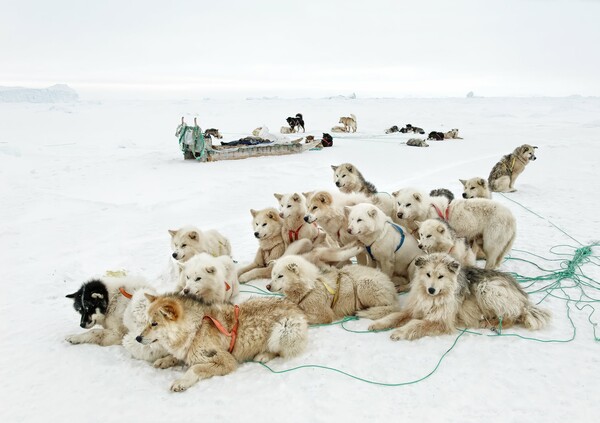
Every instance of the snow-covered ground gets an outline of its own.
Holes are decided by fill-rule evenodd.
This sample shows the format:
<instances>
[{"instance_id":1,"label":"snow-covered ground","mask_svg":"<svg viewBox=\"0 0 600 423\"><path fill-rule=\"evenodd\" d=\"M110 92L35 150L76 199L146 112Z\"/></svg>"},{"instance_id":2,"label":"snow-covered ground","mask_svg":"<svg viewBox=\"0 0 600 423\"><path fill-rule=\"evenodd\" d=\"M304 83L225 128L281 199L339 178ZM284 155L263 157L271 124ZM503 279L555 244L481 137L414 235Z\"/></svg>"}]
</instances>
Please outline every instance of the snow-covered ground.
<instances>
[{"instance_id":1,"label":"snow-covered ground","mask_svg":"<svg viewBox=\"0 0 600 423\"><path fill-rule=\"evenodd\" d=\"M74 346L63 341L66 335L80 331L78 316L65 296L90 277L121 268L154 279L166 269L170 254L168 230L188 224L217 229L230 238L236 259L243 264L253 258L257 245L251 230L249 209L277 206L272 193L334 188L330 165L352 161L382 192L412 185L426 190L446 186L459 195L463 191L458 179L486 175L499 158L524 142L539 146L537 161L529 165L517 182L518 192L506 196L553 222L584 245L600 238L599 210L600 98L368 99L292 100L104 101L55 104L0 104L0 233L3 282L0 286L0 420L4 422L77 420L89 422L124 421L296 422L355 421L480 422L484 421L589 422L598 418L600 354L588 316L596 302L579 311L573 302L568 306L577 332L572 343L544 343L513 337L461 336L430 378L407 386L385 387L368 384L322 368L306 368L278 375L249 362L230 375L203 381L184 393L170 393L168 387L183 370L156 370L144 362L132 360L121 347ZM412 342L391 342L388 333L351 333L338 326L311 328L308 350L296 359L271 361L271 368L281 370L308 364L330 366L369 380L394 384L413 381L428 375L459 335L428 338ZM184 162L173 133L182 115L190 122L195 115L203 127L218 127L229 141L265 124L274 132L297 112L304 113L308 134L318 135L336 125L340 115L356 114L359 132L337 137L333 148L289 156L208 163ZM518 219L518 236L513 248L556 259L548 250L557 244L578 245L545 220L497 194L494 199L508 206ZM409 122L430 131L460 128L464 141L431 142L429 148L412 148L400 143L409 137L383 134L385 128ZM573 334L565 301L549 296L541 304L554 312L551 326L534 334L522 329L507 331L546 340L568 340ZM509 259L501 268L530 276L541 274L535 267ZM545 268L558 269L561 264L515 250L510 255L531 260ZM600 269L590 262L581 268L599 287ZM364 331L369 321L349 321L345 327ZM598 289L586 288L588 296L600 298ZM565 291L578 299L577 289ZM531 295L538 302L545 293ZM567 246L555 252L573 252ZM590 321L600 321L600 311ZM541 282L527 289L542 288Z\"/></svg>"}]
</instances>

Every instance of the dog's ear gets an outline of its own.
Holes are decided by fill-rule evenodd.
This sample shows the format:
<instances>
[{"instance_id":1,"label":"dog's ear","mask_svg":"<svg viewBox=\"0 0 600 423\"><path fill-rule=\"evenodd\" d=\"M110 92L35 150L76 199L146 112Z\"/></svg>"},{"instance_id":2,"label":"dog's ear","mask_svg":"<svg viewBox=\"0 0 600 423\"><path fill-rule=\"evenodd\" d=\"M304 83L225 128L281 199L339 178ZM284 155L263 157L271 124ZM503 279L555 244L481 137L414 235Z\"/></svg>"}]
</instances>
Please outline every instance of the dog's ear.
<instances>
[{"instance_id":1,"label":"dog's ear","mask_svg":"<svg viewBox=\"0 0 600 423\"><path fill-rule=\"evenodd\" d=\"M414 193L413 196L416 201L421 202L422 197L420 193Z\"/></svg>"},{"instance_id":2,"label":"dog's ear","mask_svg":"<svg viewBox=\"0 0 600 423\"><path fill-rule=\"evenodd\" d=\"M460 268L460 264L456 261L454 260L452 260L447 263L447 267L450 272L457 274Z\"/></svg>"},{"instance_id":3,"label":"dog's ear","mask_svg":"<svg viewBox=\"0 0 600 423\"><path fill-rule=\"evenodd\" d=\"M314 191L311 191L307 192L303 192L302 194L307 200L313 195Z\"/></svg>"},{"instance_id":4,"label":"dog's ear","mask_svg":"<svg viewBox=\"0 0 600 423\"><path fill-rule=\"evenodd\" d=\"M426 256L418 256L414 263L415 265L415 266L420 268L426 265L427 261L427 260Z\"/></svg>"},{"instance_id":5,"label":"dog's ear","mask_svg":"<svg viewBox=\"0 0 600 423\"><path fill-rule=\"evenodd\" d=\"M294 193L292 197L292 200L296 202L300 202L301 200L300 195L298 193Z\"/></svg>"},{"instance_id":6,"label":"dog's ear","mask_svg":"<svg viewBox=\"0 0 600 423\"><path fill-rule=\"evenodd\" d=\"M177 234L178 231L176 230L168 230L168 231L172 238L173 237Z\"/></svg>"},{"instance_id":7,"label":"dog's ear","mask_svg":"<svg viewBox=\"0 0 600 423\"><path fill-rule=\"evenodd\" d=\"M103 299L104 297L104 295L100 293L92 293L91 298L98 298Z\"/></svg>"},{"instance_id":8,"label":"dog's ear","mask_svg":"<svg viewBox=\"0 0 600 423\"><path fill-rule=\"evenodd\" d=\"M370 209L367 213L369 217L374 218L377 214L378 209L374 207L375 208Z\"/></svg>"},{"instance_id":9,"label":"dog's ear","mask_svg":"<svg viewBox=\"0 0 600 423\"><path fill-rule=\"evenodd\" d=\"M344 209L344 214L346 218L348 218L350 213L351 213L352 208L350 207L352 206L345 206Z\"/></svg>"},{"instance_id":10,"label":"dog's ear","mask_svg":"<svg viewBox=\"0 0 600 423\"><path fill-rule=\"evenodd\" d=\"M295 263L289 263L286 267L288 270L297 275L299 275L299 269L297 264Z\"/></svg>"},{"instance_id":11,"label":"dog's ear","mask_svg":"<svg viewBox=\"0 0 600 423\"><path fill-rule=\"evenodd\" d=\"M391 193L392 197L396 197L400 194L401 190L398 190Z\"/></svg>"},{"instance_id":12,"label":"dog's ear","mask_svg":"<svg viewBox=\"0 0 600 423\"><path fill-rule=\"evenodd\" d=\"M166 301L158 310L166 319L174 321L178 319L181 314L181 307L176 302L172 301Z\"/></svg>"},{"instance_id":13,"label":"dog's ear","mask_svg":"<svg viewBox=\"0 0 600 423\"><path fill-rule=\"evenodd\" d=\"M419 228L421 227L419 226L421 226L423 222L415 220L414 222L413 222L416 227Z\"/></svg>"},{"instance_id":14,"label":"dog's ear","mask_svg":"<svg viewBox=\"0 0 600 423\"><path fill-rule=\"evenodd\" d=\"M65 297L68 298L73 299L78 295L80 291L77 291L71 294L66 295Z\"/></svg>"},{"instance_id":15,"label":"dog's ear","mask_svg":"<svg viewBox=\"0 0 600 423\"><path fill-rule=\"evenodd\" d=\"M154 302L157 298L156 296L146 293L144 293L145 296L150 303Z\"/></svg>"},{"instance_id":16,"label":"dog's ear","mask_svg":"<svg viewBox=\"0 0 600 423\"><path fill-rule=\"evenodd\" d=\"M205 271L210 274L214 274L216 272L216 268L213 266L207 266L206 268L205 266Z\"/></svg>"},{"instance_id":17,"label":"dog's ear","mask_svg":"<svg viewBox=\"0 0 600 423\"><path fill-rule=\"evenodd\" d=\"M459 179L459 180L463 186L466 186L467 181L462 179Z\"/></svg>"},{"instance_id":18,"label":"dog's ear","mask_svg":"<svg viewBox=\"0 0 600 423\"><path fill-rule=\"evenodd\" d=\"M270 219L278 221L279 219L279 214L272 211L270 211L267 213L267 217Z\"/></svg>"},{"instance_id":19,"label":"dog's ear","mask_svg":"<svg viewBox=\"0 0 600 423\"><path fill-rule=\"evenodd\" d=\"M346 165L346 169L351 173L355 172L354 171L354 167L351 165Z\"/></svg>"},{"instance_id":20,"label":"dog's ear","mask_svg":"<svg viewBox=\"0 0 600 423\"><path fill-rule=\"evenodd\" d=\"M256 216L258 213L258 211L253 209L250 209L250 214L251 212L252 217L256 217Z\"/></svg>"},{"instance_id":21,"label":"dog's ear","mask_svg":"<svg viewBox=\"0 0 600 423\"><path fill-rule=\"evenodd\" d=\"M188 237L192 240L198 240L199 236L198 232L194 231L192 231L188 233Z\"/></svg>"},{"instance_id":22,"label":"dog's ear","mask_svg":"<svg viewBox=\"0 0 600 423\"><path fill-rule=\"evenodd\" d=\"M317 197L317 201L327 205L331 204L332 200L332 198L330 194L325 192L320 192Z\"/></svg>"},{"instance_id":23,"label":"dog's ear","mask_svg":"<svg viewBox=\"0 0 600 423\"><path fill-rule=\"evenodd\" d=\"M486 183L485 179L481 178L478 178L477 182L478 184L479 185L483 187L487 184Z\"/></svg>"},{"instance_id":24,"label":"dog's ear","mask_svg":"<svg viewBox=\"0 0 600 423\"><path fill-rule=\"evenodd\" d=\"M274 193L274 196L279 202L283 196L282 194Z\"/></svg>"},{"instance_id":25,"label":"dog's ear","mask_svg":"<svg viewBox=\"0 0 600 423\"><path fill-rule=\"evenodd\" d=\"M331 167L335 172L339 166L333 165L331 165Z\"/></svg>"},{"instance_id":26,"label":"dog's ear","mask_svg":"<svg viewBox=\"0 0 600 423\"><path fill-rule=\"evenodd\" d=\"M445 226L441 224L439 226L438 224L437 231L441 234L443 234L446 230Z\"/></svg>"}]
</instances>

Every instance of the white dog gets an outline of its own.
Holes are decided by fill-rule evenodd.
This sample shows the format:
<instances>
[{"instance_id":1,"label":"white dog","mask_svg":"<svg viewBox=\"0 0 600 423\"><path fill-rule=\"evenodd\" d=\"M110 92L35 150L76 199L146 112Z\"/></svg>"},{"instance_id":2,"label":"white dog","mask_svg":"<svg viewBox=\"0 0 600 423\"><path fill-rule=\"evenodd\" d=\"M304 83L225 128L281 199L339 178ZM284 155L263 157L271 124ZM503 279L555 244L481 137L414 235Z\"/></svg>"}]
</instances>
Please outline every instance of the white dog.
<instances>
[{"instance_id":1,"label":"white dog","mask_svg":"<svg viewBox=\"0 0 600 423\"><path fill-rule=\"evenodd\" d=\"M465 237L470 241L481 241L483 251L486 257L486 269L493 269L499 266L511 247L516 236L516 220L509 209L495 201L484 199L456 200L449 203L447 197L430 197L414 189L406 188L393 193L395 200L396 216L412 230L416 229L416 221L423 221L430 218L438 217L448 222L459 237Z\"/></svg>"},{"instance_id":2,"label":"white dog","mask_svg":"<svg viewBox=\"0 0 600 423\"><path fill-rule=\"evenodd\" d=\"M475 255L464 236L461 238L457 237L455 231L444 221L440 219L429 219L423 222L416 222L419 230L419 242L418 247L427 253L447 253L460 262L461 266L474 266L476 261Z\"/></svg>"},{"instance_id":3,"label":"white dog","mask_svg":"<svg viewBox=\"0 0 600 423\"><path fill-rule=\"evenodd\" d=\"M204 252L214 256L231 255L231 246L229 242L225 237L215 230L202 231L193 226L186 226L177 230L168 230L171 237L171 247L173 252L172 256L174 259L184 263L195 255Z\"/></svg>"},{"instance_id":4,"label":"white dog","mask_svg":"<svg viewBox=\"0 0 600 423\"><path fill-rule=\"evenodd\" d=\"M300 256L289 255L277 260L272 270L272 280L266 288L271 291L284 293L287 298L299 306L305 313L309 323L315 324L330 323L345 316L357 314L362 317L377 319L399 309L395 288L390 279L384 274L378 270L363 266L355 265L346 266L340 269L332 268L323 271L316 266Z\"/></svg>"},{"instance_id":5,"label":"white dog","mask_svg":"<svg viewBox=\"0 0 600 423\"><path fill-rule=\"evenodd\" d=\"M343 133L347 132L346 128L341 126L334 126L331 128L331 132L342 133L343 131Z\"/></svg>"},{"instance_id":6,"label":"white dog","mask_svg":"<svg viewBox=\"0 0 600 423\"><path fill-rule=\"evenodd\" d=\"M416 240L402 227L393 223L380 209L371 204L360 204L355 206L345 208L348 221L348 232L356 237L365 245L368 255L379 267L396 285L398 290L406 290L414 267L413 260L422 253L419 249Z\"/></svg>"},{"instance_id":7,"label":"white dog","mask_svg":"<svg viewBox=\"0 0 600 423\"><path fill-rule=\"evenodd\" d=\"M478 198L482 198L491 199L492 195L488 185L488 181L483 178L475 177L467 180L459 179L464 188L462 196L465 199Z\"/></svg>"},{"instance_id":8,"label":"white dog","mask_svg":"<svg viewBox=\"0 0 600 423\"><path fill-rule=\"evenodd\" d=\"M182 293L186 295L190 294L198 297L208 304L226 302L232 302L233 297L236 297L239 291L239 284L235 265L231 257L227 256L214 257L206 253L200 253L195 256L184 264L181 273L182 279L185 284L182 289Z\"/></svg>"}]
</instances>

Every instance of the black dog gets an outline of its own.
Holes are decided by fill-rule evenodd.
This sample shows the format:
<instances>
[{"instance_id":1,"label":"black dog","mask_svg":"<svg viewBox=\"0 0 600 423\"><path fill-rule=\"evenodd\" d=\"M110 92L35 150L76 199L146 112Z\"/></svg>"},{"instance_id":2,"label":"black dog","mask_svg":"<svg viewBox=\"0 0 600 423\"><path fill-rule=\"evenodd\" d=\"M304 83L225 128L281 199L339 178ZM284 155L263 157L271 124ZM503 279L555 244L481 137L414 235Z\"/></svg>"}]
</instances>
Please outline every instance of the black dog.
<instances>
[{"instance_id":1,"label":"black dog","mask_svg":"<svg viewBox=\"0 0 600 423\"><path fill-rule=\"evenodd\" d=\"M445 133L441 132L431 131L428 136L428 140L432 140L443 141L444 139L444 134Z\"/></svg>"},{"instance_id":2,"label":"black dog","mask_svg":"<svg viewBox=\"0 0 600 423\"><path fill-rule=\"evenodd\" d=\"M329 147L333 146L333 138L330 134L326 133L323 133L323 135L321 143L323 146L324 147Z\"/></svg>"},{"instance_id":3,"label":"black dog","mask_svg":"<svg viewBox=\"0 0 600 423\"><path fill-rule=\"evenodd\" d=\"M70 298L74 300L73 306L77 312L81 314L80 326L83 328L91 328L95 323L92 316L101 314L102 315L106 314L109 302L107 286L99 280L93 280L83 284L79 290L72 294L66 295L66 298Z\"/></svg>"},{"instance_id":4,"label":"black dog","mask_svg":"<svg viewBox=\"0 0 600 423\"><path fill-rule=\"evenodd\" d=\"M423 134L426 132L421 128L412 126L411 124L406 124L406 126L402 128L401 128L399 132L404 133L414 133Z\"/></svg>"},{"instance_id":5,"label":"black dog","mask_svg":"<svg viewBox=\"0 0 600 423\"><path fill-rule=\"evenodd\" d=\"M299 128L298 130L295 129L301 127L304 133L305 131L304 122L302 114L298 113L297 112L296 117L289 117L286 119L291 129L295 132L299 132Z\"/></svg>"}]
</instances>

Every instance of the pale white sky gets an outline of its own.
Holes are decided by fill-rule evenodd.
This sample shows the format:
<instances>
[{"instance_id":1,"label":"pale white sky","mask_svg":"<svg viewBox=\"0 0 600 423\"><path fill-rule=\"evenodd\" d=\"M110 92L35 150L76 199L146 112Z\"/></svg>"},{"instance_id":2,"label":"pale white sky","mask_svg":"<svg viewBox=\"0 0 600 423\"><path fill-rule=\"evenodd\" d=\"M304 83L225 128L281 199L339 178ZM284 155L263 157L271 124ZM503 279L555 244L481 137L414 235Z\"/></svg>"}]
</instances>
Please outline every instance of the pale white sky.
<instances>
[{"instance_id":1,"label":"pale white sky","mask_svg":"<svg viewBox=\"0 0 600 423\"><path fill-rule=\"evenodd\" d=\"M208 95L240 95L319 96L356 92L360 96L464 96L469 90L483 96L572 95L600 95L600 1L587 0L424 0L420 1L348 0L166 1L0 0L0 85L44 86L56 83L66 83L79 90L194 91Z\"/></svg>"}]
</instances>

